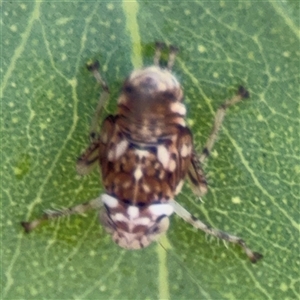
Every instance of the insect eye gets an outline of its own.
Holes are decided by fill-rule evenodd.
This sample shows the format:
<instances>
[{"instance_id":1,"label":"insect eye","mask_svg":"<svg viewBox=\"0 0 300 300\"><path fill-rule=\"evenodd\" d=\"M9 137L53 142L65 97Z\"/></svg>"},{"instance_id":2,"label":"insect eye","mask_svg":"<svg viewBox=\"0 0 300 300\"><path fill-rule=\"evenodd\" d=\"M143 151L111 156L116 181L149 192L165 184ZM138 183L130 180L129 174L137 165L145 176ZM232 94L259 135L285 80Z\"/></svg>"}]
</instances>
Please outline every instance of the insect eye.
<instances>
[{"instance_id":1,"label":"insect eye","mask_svg":"<svg viewBox=\"0 0 300 300\"><path fill-rule=\"evenodd\" d=\"M165 91L164 93L163 91L163 97L168 99L171 100L176 100L176 96L173 92L169 91Z\"/></svg>"},{"instance_id":2,"label":"insect eye","mask_svg":"<svg viewBox=\"0 0 300 300\"><path fill-rule=\"evenodd\" d=\"M123 91L126 93L132 93L134 89L132 85L127 84L127 86L126 84L123 88Z\"/></svg>"},{"instance_id":3,"label":"insect eye","mask_svg":"<svg viewBox=\"0 0 300 300\"><path fill-rule=\"evenodd\" d=\"M122 202L127 205L130 205L132 201L128 199L122 199Z\"/></svg>"}]
</instances>

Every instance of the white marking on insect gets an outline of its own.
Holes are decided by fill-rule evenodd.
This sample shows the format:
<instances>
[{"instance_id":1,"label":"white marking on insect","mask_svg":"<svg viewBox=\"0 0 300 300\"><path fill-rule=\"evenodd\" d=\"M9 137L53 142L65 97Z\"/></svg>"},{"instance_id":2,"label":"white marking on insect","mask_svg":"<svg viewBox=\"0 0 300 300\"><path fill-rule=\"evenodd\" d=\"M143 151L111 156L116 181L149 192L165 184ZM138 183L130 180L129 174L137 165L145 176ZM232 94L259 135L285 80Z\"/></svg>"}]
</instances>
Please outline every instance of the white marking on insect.
<instances>
[{"instance_id":1,"label":"white marking on insect","mask_svg":"<svg viewBox=\"0 0 300 300\"><path fill-rule=\"evenodd\" d=\"M171 159L173 160L170 160L168 167L168 169L170 172L174 172L176 168L176 164L175 160Z\"/></svg>"},{"instance_id":2,"label":"white marking on insect","mask_svg":"<svg viewBox=\"0 0 300 300\"><path fill-rule=\"evenodd\" d=\"M102 202L108 206L108 207L112 208L116 208L118 205L118 200L115 198L107 194L102 194L101 197Z\"/></svg>"},{"instance_id":3,"label":"white marking on insect","mask_svg":"<svg viewBox=\"0 0 300 300\"><path fill-rule=\"evenodd\" d=\"M123 140L119 143L116 145L115 154L115 158L113 159L117 159L116 160L125 153L128 147L128 141L124 139L125 140Z\"/></svg>"},{"instance_id":4,"label":"white marking on insect","mask_svg":"<svg viewBox=\"0 0 300 300\"><path fill-rule=\"evenodd\" d=\"M153 204L148 207L150 208L148 208L151 213L152 214L156 216L167 215L165 216L170 216L174 211L174 209L172 205L168 204Z\"/></svg>"},{"instance_id":5,"label":"white marking on insect","mask_svg":"<svg viewBox=\"0 0 300 300\"><path fill-rule=\"evenodd\" d=\"M184 144L181 149L180 151L180 155L183 157L186 157L191 154L191 147L189 147L185 144Z\"/></svg>"},{"instance_id":6,"label":"white marking on insect","mask_svg":"<svg viewBox=\"0 0 300 300\"><path fill-rule=\"evenodd\" d=\"M134 206L129 206L127 209L127 213L129 217L129 219L136 219L139 215L139 211L138 207Z\"/></svg>"},{"instance_id":7,"label":"white marking on insect","mask_svg":"<svg viewBox=\"0 0 300 300\"><path fill-rule=\"evenodd\" d=\"M138 181L143 177L143 173L140 165L138 165L134 172L134 174L133 174L136 181Z\"/></svg>"},{"instance_id":8,"label":"white marking on insect","mask_svg":"<svg viewBox=\"0 0 300 300\"><path fill-rule=\"evenodd\" d=\"M116 213L115 215L111 215L111 218L115 221L128 222L128 218L127 218L121 213Z\"/></svg>"},{"instance_id":9,"label":"white marking on insect","mask_svg":"<svg viewBox=\"0 0 300 300\"><path fill-rule=\"evenodd\" d=\"M157 157L158 159L166 170L167 167L170 159L170 154L166 147L162 145L159 145L157 148Z\"/></svg>"},{"instance_id":10,"label":"white marking on insect","mask_svg":"<svg viewBox=\"0 0 300 300\"><path fill-rule=\"evenodd\" d=\"M142 217L144 218L138 218L134 220L133 221L134 225L145 225L145 226L149 224L150 223L150 219L146 217Z\"/></svg>"},{"instance_id":11,"label":"white marking on insect","mask_svg":"<svg viewBox=\"0 0 300 300\"><path fill-rule=\"evenodd\" d=\"M149 154L150 153L146 150L142 150L138 149L136 150L135 151L135 152L139 157L141 160L143 157L147 157Z\"/></svg>"},{"instance_id":12,"label":"white marking on insect","mask_svg":"<svg viewBox=\"0 0 300 300\"><path fill-rule=\"evenodd\" d=\"M177 196L178 192L179 194L182 189L184 182L184 180L181 180L176 187L175 192L175 196L176 194Z\"/></svg>"},{"instance_id":13,"label":"white marking on insect","mask_svg":"<svg viewBox=\"0 0 300 300\"><path fill-rule=\"evenodd\" d=\"M107 156L107 157L109 161L113 161L114 157L115 150L109 150Z\"/></svg>"},{"instance_id":14,"label":"white marking on insect","mask_svg":"<svg viewBox=\"0 0 300 300\"><path fill-rule=\"evenodd\" d=\"M180 118L177 118L176 121L177 124L183 126L181 127L186 127L186 123L184 119Z\"/></svg>"},{"instance_id":15,"label":"white marking on insect","mask_svg":"<svg viewBox=\"0 0 300 300\"><path fill-rule=\"evenodd\" d=\"M142 187L145 192L148 193L151 191L151 187L148 185L147 184L143 184Z\"/></svg>"},{"instance_id":16,"label":"white marking on insect","mask_svg":"<svg viewBox=\"0 0 300 300\"><path fill-rule=\"evenodd\" d=\"M176 103L172 103L170 106L171 111L178 114L182 116L185 116L186 114L186 109L185 105L181 103L175 102Z\"/></svg>"}]
</instances>

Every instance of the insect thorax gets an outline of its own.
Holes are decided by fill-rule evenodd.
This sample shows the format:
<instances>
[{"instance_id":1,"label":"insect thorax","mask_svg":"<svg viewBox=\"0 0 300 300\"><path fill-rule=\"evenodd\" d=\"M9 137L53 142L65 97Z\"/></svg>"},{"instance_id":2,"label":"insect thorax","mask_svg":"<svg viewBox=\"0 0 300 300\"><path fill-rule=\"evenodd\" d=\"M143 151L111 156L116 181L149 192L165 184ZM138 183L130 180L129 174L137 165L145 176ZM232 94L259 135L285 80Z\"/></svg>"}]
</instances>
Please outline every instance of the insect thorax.
<instances>
[{"instance_id":1,"label":"insect thorax","mask_svg":"<svg viewBox=\"0 0 300 300\"><path fill-rule=\"evenodd\" d=\"M186 112L184 104L182 103L183 93L179 83L169 71L154 66L133 72L125 82L118 103L118 110L116 115L107 117L102 126L100 137L100 164L106 193L104 199L106 210L101 214L101 219L107 229L111 232L114 241L124 248L138 248L147 246L153 240L168 228L168 216L172 214L173 210L169 202L180 190L189 166L192 149L192 139L190 131L185 125L184 119Z\"/></svg>"},{"instance_id":2,"label":"insect thorax","mask_svg":"<svg viewBox=\"0 0 300 300\"><path fill-rule=\"evenodd\" d=\"M133 139L148 143L152 141L156 143L156 139L174 132L173 125L180 125L185 126L184 120L186 112L185 106L182 102L183 97L183 93L180 85L176 78L167 70L154 66L147 68L135 71L125 80L121 94L118 100L118 114L121 118L120 123L124 130L129 132Z\"/></svg>"}]
</instances>

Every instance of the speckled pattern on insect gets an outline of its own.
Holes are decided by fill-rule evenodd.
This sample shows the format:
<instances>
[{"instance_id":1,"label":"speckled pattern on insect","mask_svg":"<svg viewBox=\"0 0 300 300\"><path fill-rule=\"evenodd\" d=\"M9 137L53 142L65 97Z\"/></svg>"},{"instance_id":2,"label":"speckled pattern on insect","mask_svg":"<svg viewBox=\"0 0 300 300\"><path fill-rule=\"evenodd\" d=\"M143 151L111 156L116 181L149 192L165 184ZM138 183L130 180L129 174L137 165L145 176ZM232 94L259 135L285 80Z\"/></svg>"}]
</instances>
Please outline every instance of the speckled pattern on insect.
<instances>
[{"instance_id":1,"label":"speckled pattern on insect","mask_svg":"<svg viewBox=\"0 0 300 300\"><path fill-rule=\"evenodd\" d=\"M91 143L87 150L78 158L77 167L78 173L84 175L89 173L94 165L99 164L105 192L97 198L71 208L55 211L48 210L42 217L31 222L21 222L27 233L39 225L43 220L52 219L71 214L82 213L89 209L96 209L100 211L99 217L101 222L111 235L114 242L125 249L137 249L146 247L168 230L169 224L169 218L174 212L187 222L207 233L229 242L239 244L254 264L262 255L249 249L245 242L240 238L210 227L193 216L176 201L175 197L181 190L184 181L187 177L191 184L192 189L197 196L203 196L207 191L207 184L202 167L205 160L210 154L225 115L227 108L250 96L244 87L240 87L236 95L222 104L216 114L213 129L200 155L196 154L192 134L185 121L186 113L186 108L183 102L183 90L179 82L171 72L178 49L174 45L170 47L168 62L166 68L161 68L159 63L164 43L156 43L156 48L153 66L133 71L124 82L117 104L116 114L107 116L104 120L99 133L98 124L104 105L109 97L109 90L108 86L99 73L98 61L87 66L103 89L92 123L90 133Z\"/></svg>"}]
</instances>

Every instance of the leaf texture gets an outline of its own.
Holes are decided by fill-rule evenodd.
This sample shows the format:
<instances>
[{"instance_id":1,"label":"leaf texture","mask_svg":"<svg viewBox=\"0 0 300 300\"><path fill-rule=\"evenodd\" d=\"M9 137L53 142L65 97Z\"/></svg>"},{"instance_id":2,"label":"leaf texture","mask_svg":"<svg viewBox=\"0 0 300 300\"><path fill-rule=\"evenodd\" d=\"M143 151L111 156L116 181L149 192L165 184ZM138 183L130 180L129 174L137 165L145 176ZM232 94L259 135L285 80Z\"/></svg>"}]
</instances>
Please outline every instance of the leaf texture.
<instances>
[{"instance_id":1,"label":"leaf texture","mask_svg":"<svg viewBox=\"0 0 300 300\"><path fill-rule=\"evenodd\" d=\"M1 123L2 127L1 158L2 238L2 299L299 299L299 38L299 3L295 1L278 2L228 1L141 1L125 1L49 2L44 1L2 2ZM44 209L66 207L97 197L102 190L98 172L82 178L75 173L75 159L88 144L89 123L97 103L100 88L84 66L89 60L98 59L102 67L102 72L112 91L110 102L106 107L107 113L112 113L116 106L116 99L122 82L132 69L151 64L154 50L153 45L156 40L177 45L180 50L174 69L184 88L190 126L199 152L209 134L215 112L226 97L230 97L239 85L244 85L250 90L251 98L229 110L217 143L210 159L204 167L208 177L209 191L202 204L186 186L177 200L199 218L213 226L243 237L251 248L264 254L264 259L253 266L239 248L228 244L228 249L215 239L207 238L174 216L167 236L158 243L139 251L126 251L115 246L98 223L97 213L92 212L84 216L76 216L49 223L28 235L23 234L19 221L37 218Z\"/></svg>"}]
</instances>

